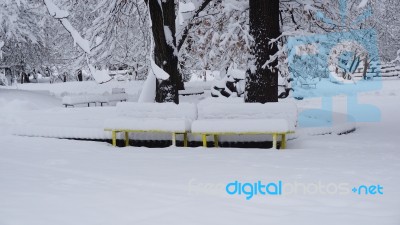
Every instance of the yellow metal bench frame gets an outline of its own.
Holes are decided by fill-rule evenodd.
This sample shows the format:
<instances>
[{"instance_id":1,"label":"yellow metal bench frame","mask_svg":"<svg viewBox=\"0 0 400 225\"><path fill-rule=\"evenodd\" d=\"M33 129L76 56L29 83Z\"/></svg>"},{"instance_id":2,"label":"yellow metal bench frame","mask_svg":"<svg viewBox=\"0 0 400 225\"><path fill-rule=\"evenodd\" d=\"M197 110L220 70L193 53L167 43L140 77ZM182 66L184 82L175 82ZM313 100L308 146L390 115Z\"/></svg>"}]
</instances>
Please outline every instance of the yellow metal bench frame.
<instances>
[{"instance_id":1,"label":"yellow metal bench frame","mask_svg":"<svg viewBox=\"0 0 400 225\"><path fill-rule=\"evenodd\" d=\"M218 148L218 140L219 136L224 135L272 135L273 141L273 148L277 149L278 136L281 136L281 143L280 147L281 149L285 149L287 144L286 136L289 134L295 133L293 131L290 131L286 132L196 132L191 134L202 135L202 139L203 147L207 147L207 136L213 136L214 138L214 147Z\"/></svg>"},{"instance_id":2,"label":"yellow metal bench frame","mask_svg":"<svg viewBox=\"0 0 400 225\"><path fill-rule=\"evenodd\" d=\"M172 131L152 130L141 130L121 129L105 129L103 130L112 132L112 145L115 146L116 146L117 134L123 132L124 134L124 136L125 146L129 146L129 141L130 141L129 137L129 133L171 133L172 135L172 145L175 146L176 146L176 135L183 135L184 141L184 147L187 147L188 145L188 132L178 132Z\"/></svg>"}]
</instances>

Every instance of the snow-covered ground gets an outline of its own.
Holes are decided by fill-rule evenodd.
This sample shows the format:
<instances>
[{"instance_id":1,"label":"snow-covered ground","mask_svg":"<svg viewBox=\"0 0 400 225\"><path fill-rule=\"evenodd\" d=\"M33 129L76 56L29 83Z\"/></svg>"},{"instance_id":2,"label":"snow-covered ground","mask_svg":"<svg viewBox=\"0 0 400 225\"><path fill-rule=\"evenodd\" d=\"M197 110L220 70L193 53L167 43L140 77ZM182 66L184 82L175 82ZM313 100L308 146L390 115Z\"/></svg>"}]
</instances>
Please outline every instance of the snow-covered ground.
<instances>
[{"instance_id":1,"label":"snow-covered ground","mask_svg":"<svg viewBox=\"0 0 400 225\"><path fill-rule=\"evenodd\" d=\"M54 84L46 83L34 83L16 84L10 87L7 87L7 89L25 90L34 91L47 91L54 95L58 97L70 94L103 94L106 92L111 94L113 88L124 88L127 93L133 97L137 99L142 89L143 81L119 81L114 80L100 85L94 81L88 81L82 82L74 81L76 82L58 83L52 83Z\"/></svg>"},{"instance_id":2,"label":"snow-covered ground","mask_svg":"<svg viewBox=\"0 0 400 225\"><path fill-rule=\"evenodd\" d=\"M11 135L13 127L30 120L29 115L43 115L42 121L46 122L46 116L58 111L60 123L69 124L68 116L81 119L76 124L88 121L85 126L91 125L88 115L102 117L114 107L70 109L71 115L62 108L60 100L42 92L0 89L0 225L50 225L169 224L293 224L300 225L319 224L330 225L379 224L400 225L400 179L399 124L400 80L384 80L382 90L360 94L359 101L377 106L381 112L381 121L376 123L358 123L356 132L345 135L331 135L313 136L299 131L297 138L288 142L288 149L283 151L260 149L236 149L172 148L154 149L130 147L124 148L113 148L109 143L25 137ZM246 200L246 195L227 195L225 185L234 181L253 183L259 181L265 183L283 181L283 195L272 196L254 195L250 200ZM383 194L367 195L352 192L353 186L357 188L362 185L383 187ZM345 96L334 97L334 111L345 113ZM320 99L297 101L299 108L311 108L320 106ZM290 185L298 187L297 194L290 190ZM321 187L316 194L316 185ZM85 115L74 117L80 112ZM105 114L98 115L100 109ZM29 89L22 86L18 89Z\"/></svg>"}]
</instances>

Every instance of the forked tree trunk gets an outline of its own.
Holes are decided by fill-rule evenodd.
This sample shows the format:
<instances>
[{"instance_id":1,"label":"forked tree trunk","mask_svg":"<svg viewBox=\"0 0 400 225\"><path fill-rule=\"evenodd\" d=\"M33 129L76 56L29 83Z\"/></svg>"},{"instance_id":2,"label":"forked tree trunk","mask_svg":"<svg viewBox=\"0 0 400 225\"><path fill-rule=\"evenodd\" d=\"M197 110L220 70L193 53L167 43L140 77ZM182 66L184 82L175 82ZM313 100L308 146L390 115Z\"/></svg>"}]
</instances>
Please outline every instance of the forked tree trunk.
<instances>
[{"instance_id":1,"label":"forked tree trunk","mask_svg":"<svg viewBox=\"0 0 400 225\"><path fill-rule=\"evenodd\" d=\"M154 39L154 59L156 64L166 72L170 76L168 80L157 80L156 89L156 102L172 102L179 103L178 89L183 89L182 79L178 70L178 62L177 51L175 50L176 42L175 34L176 30L175 25L176 16L175 11L175 5L174 0L167 0L163 1L155 0L147 0L146 2L149 8L152 24L152 31ZM170 32L164 32L169 29Z\"/></svg>"},{"instance_id":2,"label":"forked tree trunk","mask_svg":"<svg viewBox=\"0 0 400 225\"><path fill-rule=\"evenodd\" d=\"M280 33L279 22L279 0L250 0L250 33L253 37L255 42L251 49L251 53L255 56L255 71L248 69L246 76L245 99L246 102L258 102L262 103L271 102L278 102L278 73L277 69L270 70L268 67L263 68L263 66L271 56L275 54L278 50L277 45L269 45L269 40L279 37ZM277 61L269 65L274 68L277 64Z\"/></svg>"}]
</instances>

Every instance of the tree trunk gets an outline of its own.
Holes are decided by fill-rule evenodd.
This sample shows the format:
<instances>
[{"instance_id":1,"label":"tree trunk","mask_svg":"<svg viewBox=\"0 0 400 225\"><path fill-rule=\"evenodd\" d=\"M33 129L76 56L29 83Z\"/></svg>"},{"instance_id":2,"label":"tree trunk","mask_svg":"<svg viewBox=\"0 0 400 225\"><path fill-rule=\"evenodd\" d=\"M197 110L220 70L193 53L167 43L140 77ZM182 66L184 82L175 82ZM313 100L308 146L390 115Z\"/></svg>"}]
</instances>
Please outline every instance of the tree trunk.
<instances>
[{"instance_id":1,"label":"tree trunk","mask_svg":"<svg viewBox=\"0 0 400 225\"><path fill-rule=\"evenodd\" d=\"M168 80L161 80L157 79L156 88L156 102L172 102L179 103L178 89L183 89L183 85L181 76L178 70L178 60L176 47L176 40L175 35L176 31L175 24L176 17L174 0L158 1L159 0L147 0L146 2L149 8L152 24L152 31L154 39L154 60L156 64L166 72L170 76ZM159 1L162 5L160 7Z\"/></svg>"},{"instance_id":2,"label":"tree trunk","mask_svg":"<svg viewBox=\"0 0 400 225\"><path fill-rule=\"evenodd\" d=\"M263 66L270 57L278 51L277 44L269 45L269 40L279 37L280 33L279 22L279 0L250 0L250 33L254 39L254 44L251 48L251 54L254 56L254 69L249 69L246 74L245 101L248 102L258 102L262 103L271 102L278 102L278 69L269 70L268 67L263 68ZM272 64L268 65L273 68L278 64L276 59Z\"/></svg>"},{"instance_id":3,"label":"tree trunk","mask_svg":"<svg viewBox=\"0 0 400 225\"><path fill-rule=\"evenodd\" d=\"M369 66L368 59L368 55L367 55L364 60L364 64L363 75L363 79L366 80L367 78L367 71Z\"/></svg>"},{"instance_id":4,"label":"tree trunk","mask_svg":"<svg viewBox=\"0 0 400 225\"><path fill-rule=\"evenodd\" d=\"M78 73L77 77L79 82L82 82L83 81L83 77L82 70L79 70Z\"/></svg>"}]
</instances>

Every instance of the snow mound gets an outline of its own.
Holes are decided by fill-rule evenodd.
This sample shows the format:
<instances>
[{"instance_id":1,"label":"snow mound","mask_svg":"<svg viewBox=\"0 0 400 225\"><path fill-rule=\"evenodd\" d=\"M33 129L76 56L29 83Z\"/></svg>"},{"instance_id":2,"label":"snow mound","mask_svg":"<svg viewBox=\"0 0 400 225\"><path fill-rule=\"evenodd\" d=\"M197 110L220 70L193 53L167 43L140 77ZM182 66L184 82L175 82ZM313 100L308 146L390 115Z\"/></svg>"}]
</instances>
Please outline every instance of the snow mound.
<instances>
[{"instance_id":1,"label":"snow mound","mask_svg":"<svg viewBox=\"0 0 400 225\"><path fill-rule=\"evenodd\" d=\"M8 111L8 112L12 111L35 110L52 108L56 107L60 107L61 101L53 96L51 96L49 92L37 91L32 91L10 90L0 89L0 111Z\"/></svg>"},{"instance_id":2,"label":"snow mound","mask_svg":"<svg viewBox=\"0 0 400 225\"><path fill-rule=\"evenodd\" d=\"M31 102L29 102L26 100L15 99L10 101L7 101L3 99L0 99L0 110L3 111L7 112L20 111L33 110L37 110L41 108L37 105Z\"/></svg>"},{"instance_id":3,"label":"snow mound","mask_svg":"<svg viewBox=\"0 0 400 225\"><path fill-rule=\"evenodd\" d=\"M89 68L92 75L95 80L100 84L105 83L111 80L113 79L109 76L109 74L108 70L98 70L91 65L89 65Z\"/></svg>"}]
</instances>

